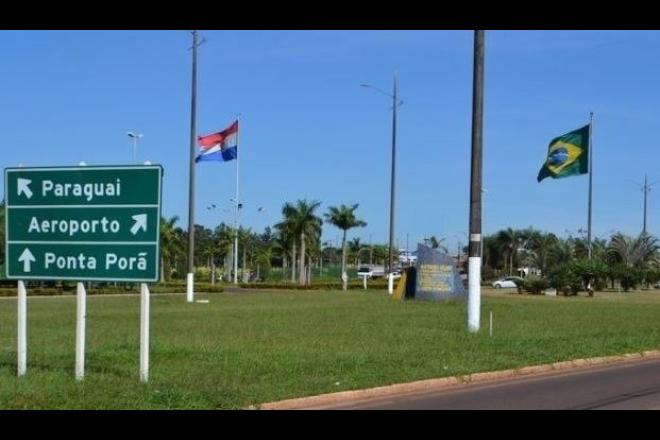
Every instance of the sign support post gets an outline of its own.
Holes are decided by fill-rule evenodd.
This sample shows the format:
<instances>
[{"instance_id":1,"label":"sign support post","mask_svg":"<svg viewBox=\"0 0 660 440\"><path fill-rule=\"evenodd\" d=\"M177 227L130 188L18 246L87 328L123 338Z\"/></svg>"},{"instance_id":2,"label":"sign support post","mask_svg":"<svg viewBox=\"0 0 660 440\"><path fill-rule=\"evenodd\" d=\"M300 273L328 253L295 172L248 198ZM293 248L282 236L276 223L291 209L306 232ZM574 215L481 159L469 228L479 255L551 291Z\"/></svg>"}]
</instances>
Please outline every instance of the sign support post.
<instances>
[{"instance_id":1,"label":"sign support post","mask_svg":"<svg viewBox=\"0 0 660 440\"><path fill-rule=\"evenodd\" d=\"M150 293L146 283L141 283L141 298L140 321L140 369L139 374L141 382L145 383L148 381L149 371L149 337Z\"/></svg>"},{"instance_id":2,"label":"sign support post","mask_svg":"<svg viewBox=\"0 0 660 440\"><path fill-rule=\"evenodd\" d=\"M24 282L22 280L18 280L17 333L17 373L18 377L26 375L27 336L27 324L26 319L27 309L26 290Z\"/></svg>"},{"instance_id":3,"label":"sign support post","mask_svg":"<svg viewBox=\"0 0 660 440\"><path fill-rule=\"evenodd\" d=\"M77 296L76 319L76 334L75 357L75 378L79 381L84 378L85 360L85 344L86 322L86 291L83 282L77 282Z\"/></svg>"},{"instance_id":4,"label":"sign support post","mask_svg":"<svg viewBox=\"0 0 660 440\"><path fill-rule=\"evenodd\" d=\"M25 280L67 280L77 282L76 304L75 379L81 381L85 376L86 298L85 281L128 282L141 282L140 365L139 375L142 382L148 381L149 353L149 291L145 283L158 281L160 258L160 221L163 168L158 165L142 166L51 167L31 168L5 168L5 232L6 278L18 281L17 324L17 376L26 375L27 331L26 319L27 307Z\"/></svg>"}]
</instances>

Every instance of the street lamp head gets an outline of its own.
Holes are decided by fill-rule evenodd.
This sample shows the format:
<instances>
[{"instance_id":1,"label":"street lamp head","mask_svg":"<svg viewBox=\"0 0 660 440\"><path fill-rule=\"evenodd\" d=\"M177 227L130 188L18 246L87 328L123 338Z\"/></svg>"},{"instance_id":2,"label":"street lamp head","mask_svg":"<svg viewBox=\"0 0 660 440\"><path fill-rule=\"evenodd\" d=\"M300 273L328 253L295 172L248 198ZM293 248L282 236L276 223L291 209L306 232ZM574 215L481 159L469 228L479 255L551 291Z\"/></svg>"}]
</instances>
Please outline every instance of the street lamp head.
<instances>
[{"instance_id":1,"label":"street lamp head","mask_svg":"<svg viewBox=\"0 0 660 440\"><path fill-rule=\"evenodd\" d=\"M126 134L131 138L136 138L138 139L143 137L143 134L137 134L133 132L129 131Z\"/></svg>"}]
</instances>

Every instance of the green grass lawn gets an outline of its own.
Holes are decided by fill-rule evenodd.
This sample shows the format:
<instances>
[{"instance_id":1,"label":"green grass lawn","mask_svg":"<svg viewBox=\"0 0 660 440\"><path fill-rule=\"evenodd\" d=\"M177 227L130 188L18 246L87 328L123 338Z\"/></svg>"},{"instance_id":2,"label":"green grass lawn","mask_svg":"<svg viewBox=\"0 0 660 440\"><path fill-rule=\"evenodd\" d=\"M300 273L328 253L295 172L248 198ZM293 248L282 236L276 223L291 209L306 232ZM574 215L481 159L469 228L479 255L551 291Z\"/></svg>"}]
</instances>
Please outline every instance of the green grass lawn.
<instances>
[{"instance_id":1,"label":"green grass lawn","mask_svg":"<svg viewBox=\"0 0 660 440\"><path fill-rule=\"evenodd\" d=\"M317 267L312 268L312 281L336 281L341 280L341 266L324 266L322 271ZM289 281L291 275L290 270L283 272L281 268L272 268L269 272L266 282ZM347 273L350 280L360 280L357 276L357 267L347 267ZM298 279L296 276L296 282Z\"/></svg>"},{"instance_id":2,"label":"green grass lawn","mask_svg":"<svg viewBox=\"0 0 660 440\"><path fill-rule=\"evenodd\" d=\"M80 384L74 380L75 296L30 298L28 302L28 372L25 378L16 379L16 298L0 298L0 408L237 408L273 400L445 376L495 370L584 357L636 352L660 347L660 293L600 293L595 297L535 297L506 293L486 294L482 301L482 331L476 335L467 333L465 303L393 302L384 291L253 292L197 295L210 300L209 304L186 304L184 295L152 297L150 383L145 385L138 382L139 297L88 296L86 377ZM488 317L491 310L494 316L494 337L488 336Z\"/></svg>"}]
</instances>

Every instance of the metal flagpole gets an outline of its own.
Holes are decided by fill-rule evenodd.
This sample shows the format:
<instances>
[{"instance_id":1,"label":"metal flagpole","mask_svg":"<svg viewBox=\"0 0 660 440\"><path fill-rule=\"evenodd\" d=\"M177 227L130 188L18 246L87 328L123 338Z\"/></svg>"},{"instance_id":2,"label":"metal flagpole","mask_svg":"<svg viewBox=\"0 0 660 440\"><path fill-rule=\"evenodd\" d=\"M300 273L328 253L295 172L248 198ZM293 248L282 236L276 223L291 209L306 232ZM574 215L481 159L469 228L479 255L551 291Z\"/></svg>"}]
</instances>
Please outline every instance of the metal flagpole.
<instances>
[{"instance_id":1,"label":"metal flagpole","mask_svg":"<svg viewBox=\"0 0 660 440\"><path fill-rule=\"evenodd\" d=\"M593 112L590 112L589 135L589 182L588 205L588 228L587 232L588 248L588 257L590 263L592 260L592 243L591 239L592 223L592 179L593 171L592 173L593 157L592 138L593 116Z\"/></svg>"},{"instance_id":2,"label":"metal flagpole","mask_svg":"<svg viewBox=\"0 0 660 440\"><path fill-rule=\"evenodd\" d=\"M236 120L237 124L236 141L236 149L237 153L236 162L236 181L235 204L235 226L234 249L234 284L238 284L238 226L239 204L239 160L240 156L239 151L240 122L240 115L238 115Z\"/></svg>"}]
</instances>

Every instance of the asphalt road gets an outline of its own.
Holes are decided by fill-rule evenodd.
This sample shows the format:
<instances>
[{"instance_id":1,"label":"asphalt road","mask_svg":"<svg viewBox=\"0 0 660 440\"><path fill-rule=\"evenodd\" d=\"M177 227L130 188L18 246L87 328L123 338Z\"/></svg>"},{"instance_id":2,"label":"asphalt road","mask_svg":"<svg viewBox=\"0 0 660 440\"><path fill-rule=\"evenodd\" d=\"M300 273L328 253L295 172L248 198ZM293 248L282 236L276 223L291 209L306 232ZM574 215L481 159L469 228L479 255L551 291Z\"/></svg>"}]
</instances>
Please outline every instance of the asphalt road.
<instances>
[{"instance_id":1,"label":"asphalt road","mask_svg":"<svg viewBox=\"0 0 660 440\"><path fill-rule=\"evenodd\" d=\"M622 409L627 410L660 409L660 359L652 359L558 373L554 372L532 377L510 379L496 382L468 384L433 393L420 393L371 399L315 408L320 409L426 410L452 409L457 410L477 409L484 410L497 410L538 409L545 410L564 409Z\"/></svg>"}]
</instances>

